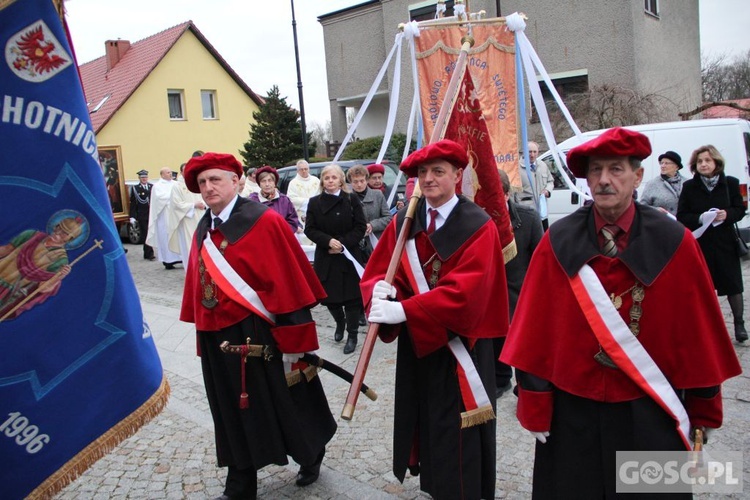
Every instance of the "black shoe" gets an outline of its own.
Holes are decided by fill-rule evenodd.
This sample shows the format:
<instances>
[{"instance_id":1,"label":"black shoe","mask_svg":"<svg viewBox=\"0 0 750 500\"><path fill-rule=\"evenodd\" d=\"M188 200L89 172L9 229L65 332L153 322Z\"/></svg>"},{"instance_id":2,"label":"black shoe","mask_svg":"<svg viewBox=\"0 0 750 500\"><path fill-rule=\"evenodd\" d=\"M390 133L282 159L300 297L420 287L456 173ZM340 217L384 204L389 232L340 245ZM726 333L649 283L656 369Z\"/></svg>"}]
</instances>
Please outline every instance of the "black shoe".
<instances>
[{"instance_id":1,"label":"black shoe","mask_svg":"<svg viewBox=\"0 0 750 500\"><path fill-rule=\"evenodd\" d=\"M301 466L296 477L295 485L302 487L307 486L315 482L319 478L321 464L325 454L325 449L323 449L314 464L309 466Z\"/></svg>"},{"instance_id":2,"label":"black shoe","mask_svg":"<svg viewBox=\"0 0 750 500\"><path fill-rule=\"evenodd\" d=\"M742 343L748 340L748 334L746 330L744 325L744 321L734 322L735 338L737 342Z\"/></svg>"},{"instance_id":3,"label":"black shoe","mask_svg":"<svg viewBox=\"0 0 750 500\"><path fill-rule=\"evenodd\" d=\"M359 319L359 326L366 326L367 324L366 319L364 313L364 311L363 310L360 314Z\"/></svg>"},{"instance_id":4,"label":"black shoe","mask_svg":"<svg viewBox=\"0 0 750 500\"><path fill-rule=\"evenodd\" d=\"M510 381L509 380L506 384L496 388L496 399L498 399L503 396L503 394L511 390L512 389L512 385Z\"/></svg>"},{"instance_id":5,"label":"black shoe","mask_svg":"<svg viewBox=\"0 0 750 500\"><path fill-rule=\"evenodd\" d=\"M350 334L347 339L347 341L344 347L343 352L345 354L350 354L354 352L356 348L357 344L357 337L356 335L352 335Z\"/></svg>"},{"instance_id":6,"label":"black shoe","mask_svg":"<svg viewBox=\"0 0 750 500\"><path fill-rule=\"evenodd\" d=\"M337 321L336 324L336 329L334 334L334 338L335 342L339 342L343 340L343 335L345 328L345 321L342 319L341 321Z\"/></svg>"},{"instance_id":7,"label":"black shoe","mask_svg":"<svg viewBox=\"0 0 750 500\"><path fill-rule=\"evenodd\" d=\"M174 264L170 263L164 263L164 266L166 270L171 270L175 269L175 268Z\"/></svg>"}]
</instances>

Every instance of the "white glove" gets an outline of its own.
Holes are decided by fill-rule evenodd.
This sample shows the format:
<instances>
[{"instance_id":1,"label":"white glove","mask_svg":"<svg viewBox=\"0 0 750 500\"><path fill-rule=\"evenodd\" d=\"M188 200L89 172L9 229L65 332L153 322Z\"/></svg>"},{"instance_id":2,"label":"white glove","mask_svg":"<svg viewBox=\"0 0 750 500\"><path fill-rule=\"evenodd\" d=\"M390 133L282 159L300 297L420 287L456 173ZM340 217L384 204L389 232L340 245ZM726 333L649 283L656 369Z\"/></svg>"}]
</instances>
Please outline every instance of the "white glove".
<instances>
[{"instance_id":1,"label":"white glove","mask_svg":"<svg viewBox=\"0 0 750 500\"><path fill-rule=\"evenodd\" d=\"M396 291L395 287L383 280L379 280L376 284L373 289L372 297L377 299L396 298Z\"/></svg>"},{"instance_id":2,"label":"white glove","mask_svg":"<svg viewBox=\"0 0 750 500\"><path fill-rule=\"evenodd\" d=\"M129 221L131 224L135 224L136 220L135 218L131 217L130 217Z\"/></svg>"},{"instance_id":3,"label":"white glove","mask_svg":"<svg viewBox=\"0 0 750 500\"><path fill-rule=\"evenodd\" d=\"M542 444L546 444L547 440L546 438L551 434L547 431L543 432L538 432L528 431L530 434Z\"/></svg>"},{"instance_id":4,"label":"white glove","mask_svg":"<svg viewBox=\"0 0 750 500\"><path fill-rule=\"evenodd\" d=\"M292 364L298 361L305 353L283 353L282 356L282 361L288 363Z\"/></svg>"},{"instance_id":5,"label":"white glove","mask_svg":"<svg viewBox=\"0 0 750 500\"><path fill-rule=\"evenodd\" d=\"M377 298L373 298L370 312L368 317L368 321L381 324L398 324L406 321L406 316L402 305L398 302L391 302Z\"/></svg>"}]
</instances>

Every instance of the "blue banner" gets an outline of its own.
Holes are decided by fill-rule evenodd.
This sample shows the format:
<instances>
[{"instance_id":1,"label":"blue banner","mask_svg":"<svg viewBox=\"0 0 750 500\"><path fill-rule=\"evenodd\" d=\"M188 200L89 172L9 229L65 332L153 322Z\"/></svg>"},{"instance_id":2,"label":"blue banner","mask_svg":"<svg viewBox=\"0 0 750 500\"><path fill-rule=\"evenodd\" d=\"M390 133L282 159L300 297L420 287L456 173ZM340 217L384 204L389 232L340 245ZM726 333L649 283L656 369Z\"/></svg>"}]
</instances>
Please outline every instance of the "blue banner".
<instances>
[{"instance_id":1,"label":"blue banner","mask_svg":"<svg viewBox=\"0 0 750 500\"><path fill-rule=\"evenodd\" d=\"M0 42L5 54L0 66L0 205L4 223L0 224L0 465L0 490L4 499L24 498L29 495L51 496L165 407L169 391L151 334L143 319L139 300L113 218L87 108L67 34L51 0L15 0L0 9Z\"/></svg>"}]
</instances>

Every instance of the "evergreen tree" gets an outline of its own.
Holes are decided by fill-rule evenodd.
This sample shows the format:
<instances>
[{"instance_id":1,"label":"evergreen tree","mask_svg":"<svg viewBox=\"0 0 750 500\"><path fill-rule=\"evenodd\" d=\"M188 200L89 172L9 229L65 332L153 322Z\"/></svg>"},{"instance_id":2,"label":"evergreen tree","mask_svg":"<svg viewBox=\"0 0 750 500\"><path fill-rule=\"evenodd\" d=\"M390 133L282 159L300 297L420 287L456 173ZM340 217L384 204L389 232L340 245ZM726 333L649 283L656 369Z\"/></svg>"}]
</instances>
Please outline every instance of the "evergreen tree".
<instances>
[{"instance_id":1,"label":"evergreen tree","mask_svg":"<svg viewBox=\"0 0 750 500\"><path fill-rule=\"evenodd\" d=\"M293 163L304 155L301 140L301 131L300 114L287 103L285 97L280 97L278 86L274 85L265 98L265 102L253 116L255 123L251 125L249 140L244 144L244 150L239 151L247 166L256 167L270 165L277 168ZM310 141L312 133L308 133L308 151L315 151L316 144Z\"/></svg>"}]
</instances>

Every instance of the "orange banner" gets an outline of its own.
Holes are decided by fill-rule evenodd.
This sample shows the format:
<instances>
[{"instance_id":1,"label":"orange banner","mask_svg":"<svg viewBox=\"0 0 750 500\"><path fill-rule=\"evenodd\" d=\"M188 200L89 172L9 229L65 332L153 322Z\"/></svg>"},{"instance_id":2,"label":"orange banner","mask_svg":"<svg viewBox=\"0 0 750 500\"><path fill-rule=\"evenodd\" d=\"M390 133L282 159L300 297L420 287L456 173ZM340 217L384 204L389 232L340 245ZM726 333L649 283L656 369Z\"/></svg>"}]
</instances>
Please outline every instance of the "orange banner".
<instances>
[{"instance_id":1,"label":"orange banner","mask_svg":"<svg viewBox=\"0 0 750 500\"><path fill-rule=\"evenodd\" d=\"M505 29L504 23L493 25L474 25L472 32L476 44L469 50L467 66L474 82L483 114L491 139L493 152L497 166L507 172L512 185L522 185L518 176L518 139L516 109L515 54L513 34ZM467 27L421 28L420 37L415 37L421 101L425 137L430 137L447 89L461 46L461 38L468 33Z\"/></svg>"}]
</instances>

